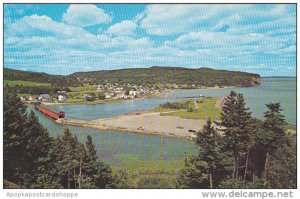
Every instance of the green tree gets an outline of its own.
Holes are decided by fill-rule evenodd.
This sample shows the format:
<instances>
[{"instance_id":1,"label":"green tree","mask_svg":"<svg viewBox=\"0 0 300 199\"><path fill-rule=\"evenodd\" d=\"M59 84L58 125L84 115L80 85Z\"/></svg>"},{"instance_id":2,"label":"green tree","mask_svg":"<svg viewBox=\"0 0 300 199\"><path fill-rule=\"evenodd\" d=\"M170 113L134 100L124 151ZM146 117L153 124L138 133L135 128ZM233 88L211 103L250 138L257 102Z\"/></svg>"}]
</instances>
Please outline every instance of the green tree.
<instances>
[{"instance_id":1,"label":"green tree","mask_svg":"<svg viewBox=\"0 0 300 199\"><path fill-rule=\"evenodd\" d=\"M86 144L87 152L88 156L85 168L86 175L90 178L92 179L92 184L90 184L91 187L100 188L111 188L115 187L115 184L113 174L111 169L110 166L99 160L97 160L97 154L95 145L94 145L92 137L88 134Z\"/></svg>"},{"instance_id":2,"label":"green tree","mask_svg":"<svg viewBox=\"0 0 300 199\"><path fill-rule=\"evenodd\" d=\"M22 184L23 183L20 176L28 172L28 168L22 166L28 164L25 148L26 143L25 136L25 129L24 129L26 118L26 108L24 104L18 99L17 94L12 88L7 85L4 88L4 97L3 104L4 108L3 117L3 143L4 141L3 155L4 178L18 184Z\"/></svg>"},{"instance_id":3,"label":"green tree","mask_svg":"<svg viewBox=\"0 0 300 199\"><path fill-rule=\"evenodd\" d=\"M62 149L63 145L59 136L56 138L52 138L51 141L51 147L49 151L47 156L41 159L40 161L43 161L43 164L39 166L37 172L36 171L37 179L34 188L64 188L61 182L61 178L58 173L59 173L58 161L59 159L58 157L62 156Z\"/></svg>"},{"instance_id":4,"label":"green tree","mask_svg":"<svg viewBox=\"0 0 300 199\"><path fill-rule=\"evenodd\" d=\"M216 124L223 126L222 130L224 133L224 149L230 151L234 159L233 167L232 172L232 179L237 180L239 176L239 171L240 165L242 161L242 158L247 159L252 138L253 136L251 132L251 126L252 128L251 121L252 121L251 116L251 112L248 111L249 109L245 107L244 99L242 94L237 94L233 91L231 91L230 95L225 98L225 103L222 109L221 118L221 122ZM247 165L247 160L245 161Z\"/></svg>"},{"instance_id":5,"label":"green tree","mask_svg":"<svg viewBox=\"0 0 300 199\"><path fill-rule=\"evenodd\" d=\"M178 188L183 188L200 189L198 188L206 189L210 187L210 183L208 171L209 167L207 163L208 162L203 161L199 156L186 156L185 159L184 169L181 170L177 179L176 186Z\"/></svg>"},{"instance_id":6,"label":"green tree","mask_svg":"<svg viewBox=\"0 0 300 199\"><path fill-rule=\"evenodd\" d=\"M198 155L185 158L185 165L178 178L177 183L179 188L213 188L217 187L220 181L224 178L226 174L226 170L221 151L222 141L221 137L214 128L210 119L208 119L206 123L203 127L202 131L198 132L197 136L196 143L198 147Z\"/></svg>"},{"instance_id":7,"label":"green tree","mask_svg":"<svg viewBox=\"0 0 300 199\"><path fill-rule=\"evenodd\" d=\"M263 125L263 127L265 131L265 139L264 139L268 152L272 152L276 150L277 147L287 142L286 138L285 129L286 123L284 117L281 113L282 110L280 106L280 103L272 103L268 104L265 105L269 109L264 113L264 117L265 119Z\"/></svg>"},{"instance_id":8,"label":"green tree","mask_svg":"<svg viewBox=\"0 0 300 199\"><path fill-rule=\"evenodd\" d=\"M257 180L253 182L249 182L245 183L244 181L228 179L221 182L218 188L225 189L259 189L257 188L261 189L266 188L264 189L270 188L266 182L262 180L258 179Z\"/></svg>"},{"instance_id":9,"label":"green tree","mask_svg":"<svg viewBox=\"0 0 300 199\"><path fill-rule=\"evenodd\" d=\"M288 138L287 143L279 146L276 150L271 156L270 154L269 163L269 174L268 179L267 179L271 186L269 187L278 189L283 188L296 188L297 182L297 155L296 157L297 146L296 142L297 138L295 134L293 135L289 135Z\"/></svg>"},{"instance_id":10,"label":"green tree","mask_svg":"<svg viewBox=\"0 0 300 199\"><path fill-rule=\"evenodd\" d=\"M16 183L20 184L28 188L31 187L36 180L38 168L44 164L43 158L47 156L49 148L51 147L50 140L48 133L39 123L33 112L31 112L29 116L26 111L26 107L17 96L17 94L14 89L8 86L4 86L4 136L3 134L4 141L4 178Z\"/></svg>"},{"instance_id":11,"label":"green tree","mask_svg":"<svg viewBox=\"0 0 300 199\"><path fill-rule=\"evenodd\" d=\"M280 106L280 103L272 103L268 104L265 105L268 109L264 114L265 119L263 123L263 127L264 133L263 133L258 141L263 146L263 150L261 152L264 154L265 158L264 162L260 164L264 164L263 173L264 177L267 181L269 178L269 160L270 156L274 155L275 154L277 149L287 144L287 139L286 135L285 130L286 123L284 117L281 113L282 110Z\"/></svg>"},{"instance_id":12,"label":"green tree","mask_svg":"<svg viewBox=\"0 0 300 199\"><path fill-rule=\"evenodd\" d=\"M204 161L208 164L208 168L207 173L210 177L211 185L215 188L224 177L225 177L226 173L225 165L223 161L223 156L221 150L222 142L222 138L217 132L214 128L210 119L210 117L206 122L206 123L203 127L202 131L200 131L197 135L196 143L199 147L199 155L203 161Z\"/></svg>"}]
</instances>

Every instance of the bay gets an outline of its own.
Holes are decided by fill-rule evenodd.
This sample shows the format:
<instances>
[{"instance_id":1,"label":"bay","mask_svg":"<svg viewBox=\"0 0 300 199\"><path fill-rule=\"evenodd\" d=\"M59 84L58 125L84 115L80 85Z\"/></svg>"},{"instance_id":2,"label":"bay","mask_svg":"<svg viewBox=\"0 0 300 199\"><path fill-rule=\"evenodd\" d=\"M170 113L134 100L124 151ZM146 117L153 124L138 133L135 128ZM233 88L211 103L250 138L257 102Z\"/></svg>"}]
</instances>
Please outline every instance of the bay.
<instances>
[{"instance_id":1,"label":"bay","mask_svg":"<svg viewBox=\"0 0 300 199\"><path fill-rule=\"evenodd\" d=\"M97 148L99 158L104 160L113 166L131 169L141 168L150 169L159 169L170 168L174 170L182 167L185 153L196 153L195 145L190 141L182 139L152 135L136 134L127 132L110 130L101 130L76 126L62 125L56 123L52 120L38 112L34 110L40 122L49 132L51 136L62 135L64 127L67 127L77 136L80 141L85 142L87 135L92 135ZM62 110L66 112L67 117L71 118L89 120L110 117L137 111L142 111L152 109L163 103L173 101L179 101L184 99L184 97L196 97L201 95L208 96L227 96L231 90L244 94L246 105L251 109L253 117L263 118L263 112L266 111L265 104L272 102L280 102L287 122L291 124L296 124L296 78L262 78L261 85L255 87L241 88L200 89L194 90L181 90L172 92L167 95L168 99L149 98L113 103L90 105L79 104L75 105L51 106L50 108L57 111Z\"/></svg>"}]
</instances>

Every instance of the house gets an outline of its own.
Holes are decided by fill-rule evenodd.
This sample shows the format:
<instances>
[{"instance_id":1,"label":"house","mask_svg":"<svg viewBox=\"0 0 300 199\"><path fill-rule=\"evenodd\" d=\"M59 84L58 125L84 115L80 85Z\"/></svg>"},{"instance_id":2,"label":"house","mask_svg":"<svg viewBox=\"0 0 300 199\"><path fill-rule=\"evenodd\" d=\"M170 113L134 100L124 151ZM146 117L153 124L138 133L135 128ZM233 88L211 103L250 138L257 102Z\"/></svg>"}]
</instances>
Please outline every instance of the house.
<instances>
[{"instance_id":1,"label":"house","mask_svg":"<svg viewBox=\"0 0 300 199\"><path fill-rule=\"evenodd\" d=\"M172 84L172 86L175 90L176 89L178 88L177 84Z\"/></svg>"},{"instance_id":2,"label":"house","mask_svg":"<svg viewBox=\"0 0 300 199\"><path fill-rule=\"evenodd\" d=\"M192 139L196 139L197 137L197 133L196 132L192 132L190 135L190 136Z\"/></svg>"},{"instance_id":3,"label":"house","mask_svg":"<svg viewBox=\"0 0 300 199\"><path fill-rule=\"evenodd\" d=\"M34 95L30 96L29 96L27 100L32 101L38 100L38 97Z\"/></svg>"},{"instance_id":4,"label":"house","mask_svg":"<svg viewBox=\"0 0 300 199\"><path fill-rule=\"evenodd\" d=\"M59 101L63 101L67 99L68 98L64 95L58 95L57 98Z\"/></svg>"},{"instance_id":5,"label":"house","mask_svg":"<svg viewBox=\"0 0 300 199\"><path fill-rule=\"evenodd\" d=\"M48 94L41 94L38 99L41 101L49 101L50 99L50 95Z\"/></svg>"},{"instance_id":6,"label":"house","mask_svg":"<svg viewBox=\"0 0 300 199\"><path fill-rule=\"evenodd\" d=\"M130 90L129 93L129 95L135 97L137 94L138 93L134 90Z\"/></svg>"},{"instance_id":7,"label":"house","mask_svg":"<svg viewBox=\"0 0 300 199\"><path fill-rule=\"evenodd\" d=\"M94 101L96 99L96 95L94 94L83 94L83 99L87 101Z\"/></svg>"},{"instance_id":8,"label":"house","mask_svg":"<svg viewBox=\"0 0 300 199\"><path fill-rule=\"evenodd\" d=\"M112 97L111 94L107 93L105 93L105 99L110 99Z\"/></svg>"},{"instance_id":9,"label":"house","mask_svg":"<svg viewBox=\"0 0 300 199\"><path fill-rule=\"evenodd\" d=\"M27 98L29 97L23 96L21 96L20 99L23 103L24 102L29 99Z\"/></svg>"}]
</instances>

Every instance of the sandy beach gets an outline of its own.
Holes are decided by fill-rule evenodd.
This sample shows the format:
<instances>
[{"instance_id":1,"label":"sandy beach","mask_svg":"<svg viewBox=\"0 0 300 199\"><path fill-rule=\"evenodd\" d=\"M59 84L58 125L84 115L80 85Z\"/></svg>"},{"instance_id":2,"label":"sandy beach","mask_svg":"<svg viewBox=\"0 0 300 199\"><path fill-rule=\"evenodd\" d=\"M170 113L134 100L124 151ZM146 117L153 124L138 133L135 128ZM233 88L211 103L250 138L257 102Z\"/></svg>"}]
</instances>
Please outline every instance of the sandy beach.
<instances>
[{"instance_id":1,"label":"sandy beach","mask_svg":"<svg viewBox=\"0 0 300 199\"><path fill-rule=\"evenodd\" d=\"M99 119L91 121L76 120L70 119L59 120L56 122L64 124L77 125L101 129L110 129L137 133L152 134L167 136L180 137L184 137L189 138L193 130L194 131L199 131L205 123L205 120L186 119L175 116L164 116L157 112L148 112L144 113L135 113L127 115L123 115L109 118Z\"/></svg>"}]
</instances>

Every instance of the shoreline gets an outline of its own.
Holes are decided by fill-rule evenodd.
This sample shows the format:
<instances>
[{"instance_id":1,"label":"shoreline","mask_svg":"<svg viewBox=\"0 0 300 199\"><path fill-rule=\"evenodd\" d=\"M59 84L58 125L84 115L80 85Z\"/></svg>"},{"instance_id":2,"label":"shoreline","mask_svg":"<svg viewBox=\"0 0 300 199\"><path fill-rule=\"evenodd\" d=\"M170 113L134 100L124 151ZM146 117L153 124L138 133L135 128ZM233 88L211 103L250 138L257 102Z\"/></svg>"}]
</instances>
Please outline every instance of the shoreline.
<instances>
[{"instance_id":1,"label":"shoreline","mask_svg":"<svg viewBox=\"0 0 300 199\"><path fill-rule=\"evenodd\" d=\"M145 98L136 98L134 99L122 99L112 100L90 101L92 102L86 101L69 102L58 103L52 102L40 102L44 105L51 106L55 106L72 105L90 105L103 104L107 104L105 103L109 104L122 102L138 100L143 99Z\"/></svg>"},{"instance_id":2,"label":"shoreline","mask_svg":"<svg viewBox=\"0 0 300 199\"><path fill-rule=\"evenodd\" d=\"M211 87L201 88L183 89L182 88L170 90L167 94L173 93L176 92L184 91L189 90L213 90L222 89L235 88L239 88L241 87L235 86L225 86L221 88L219 87ZM241 88L246 88L247 87L243 87Z\"/></svg>"},{"instance_id":3,"label":"shoreline","mask_svg":"<svg viewBox=\"0 0 300 199\"><path fill-rule=\"evenodd\" d=\"M191 88L185 89L176 89L168 90L156 96L147 96L139 98L129 99L114 99L104 100L90 101L92 102L81 100L83 101L65 102L60 103L50 102L42 102L43 105L52 106L74 105L78 105L82 104L87 105L92 105L110 103L116 103L130 101L132 101L144 99L150 98L149 99L153 98L164 99L171 99L174 97L168 97L168 95L174 93L187 90L207 90L220 89L235 88L239 88L235 86L227 86L229 87L224 86L223 88L217 87L196 88L190 89ZM190 97L183 97L186 98L192 98ZM195 98L197 97L192 97Z\"/></svg>"}]
</instances>

